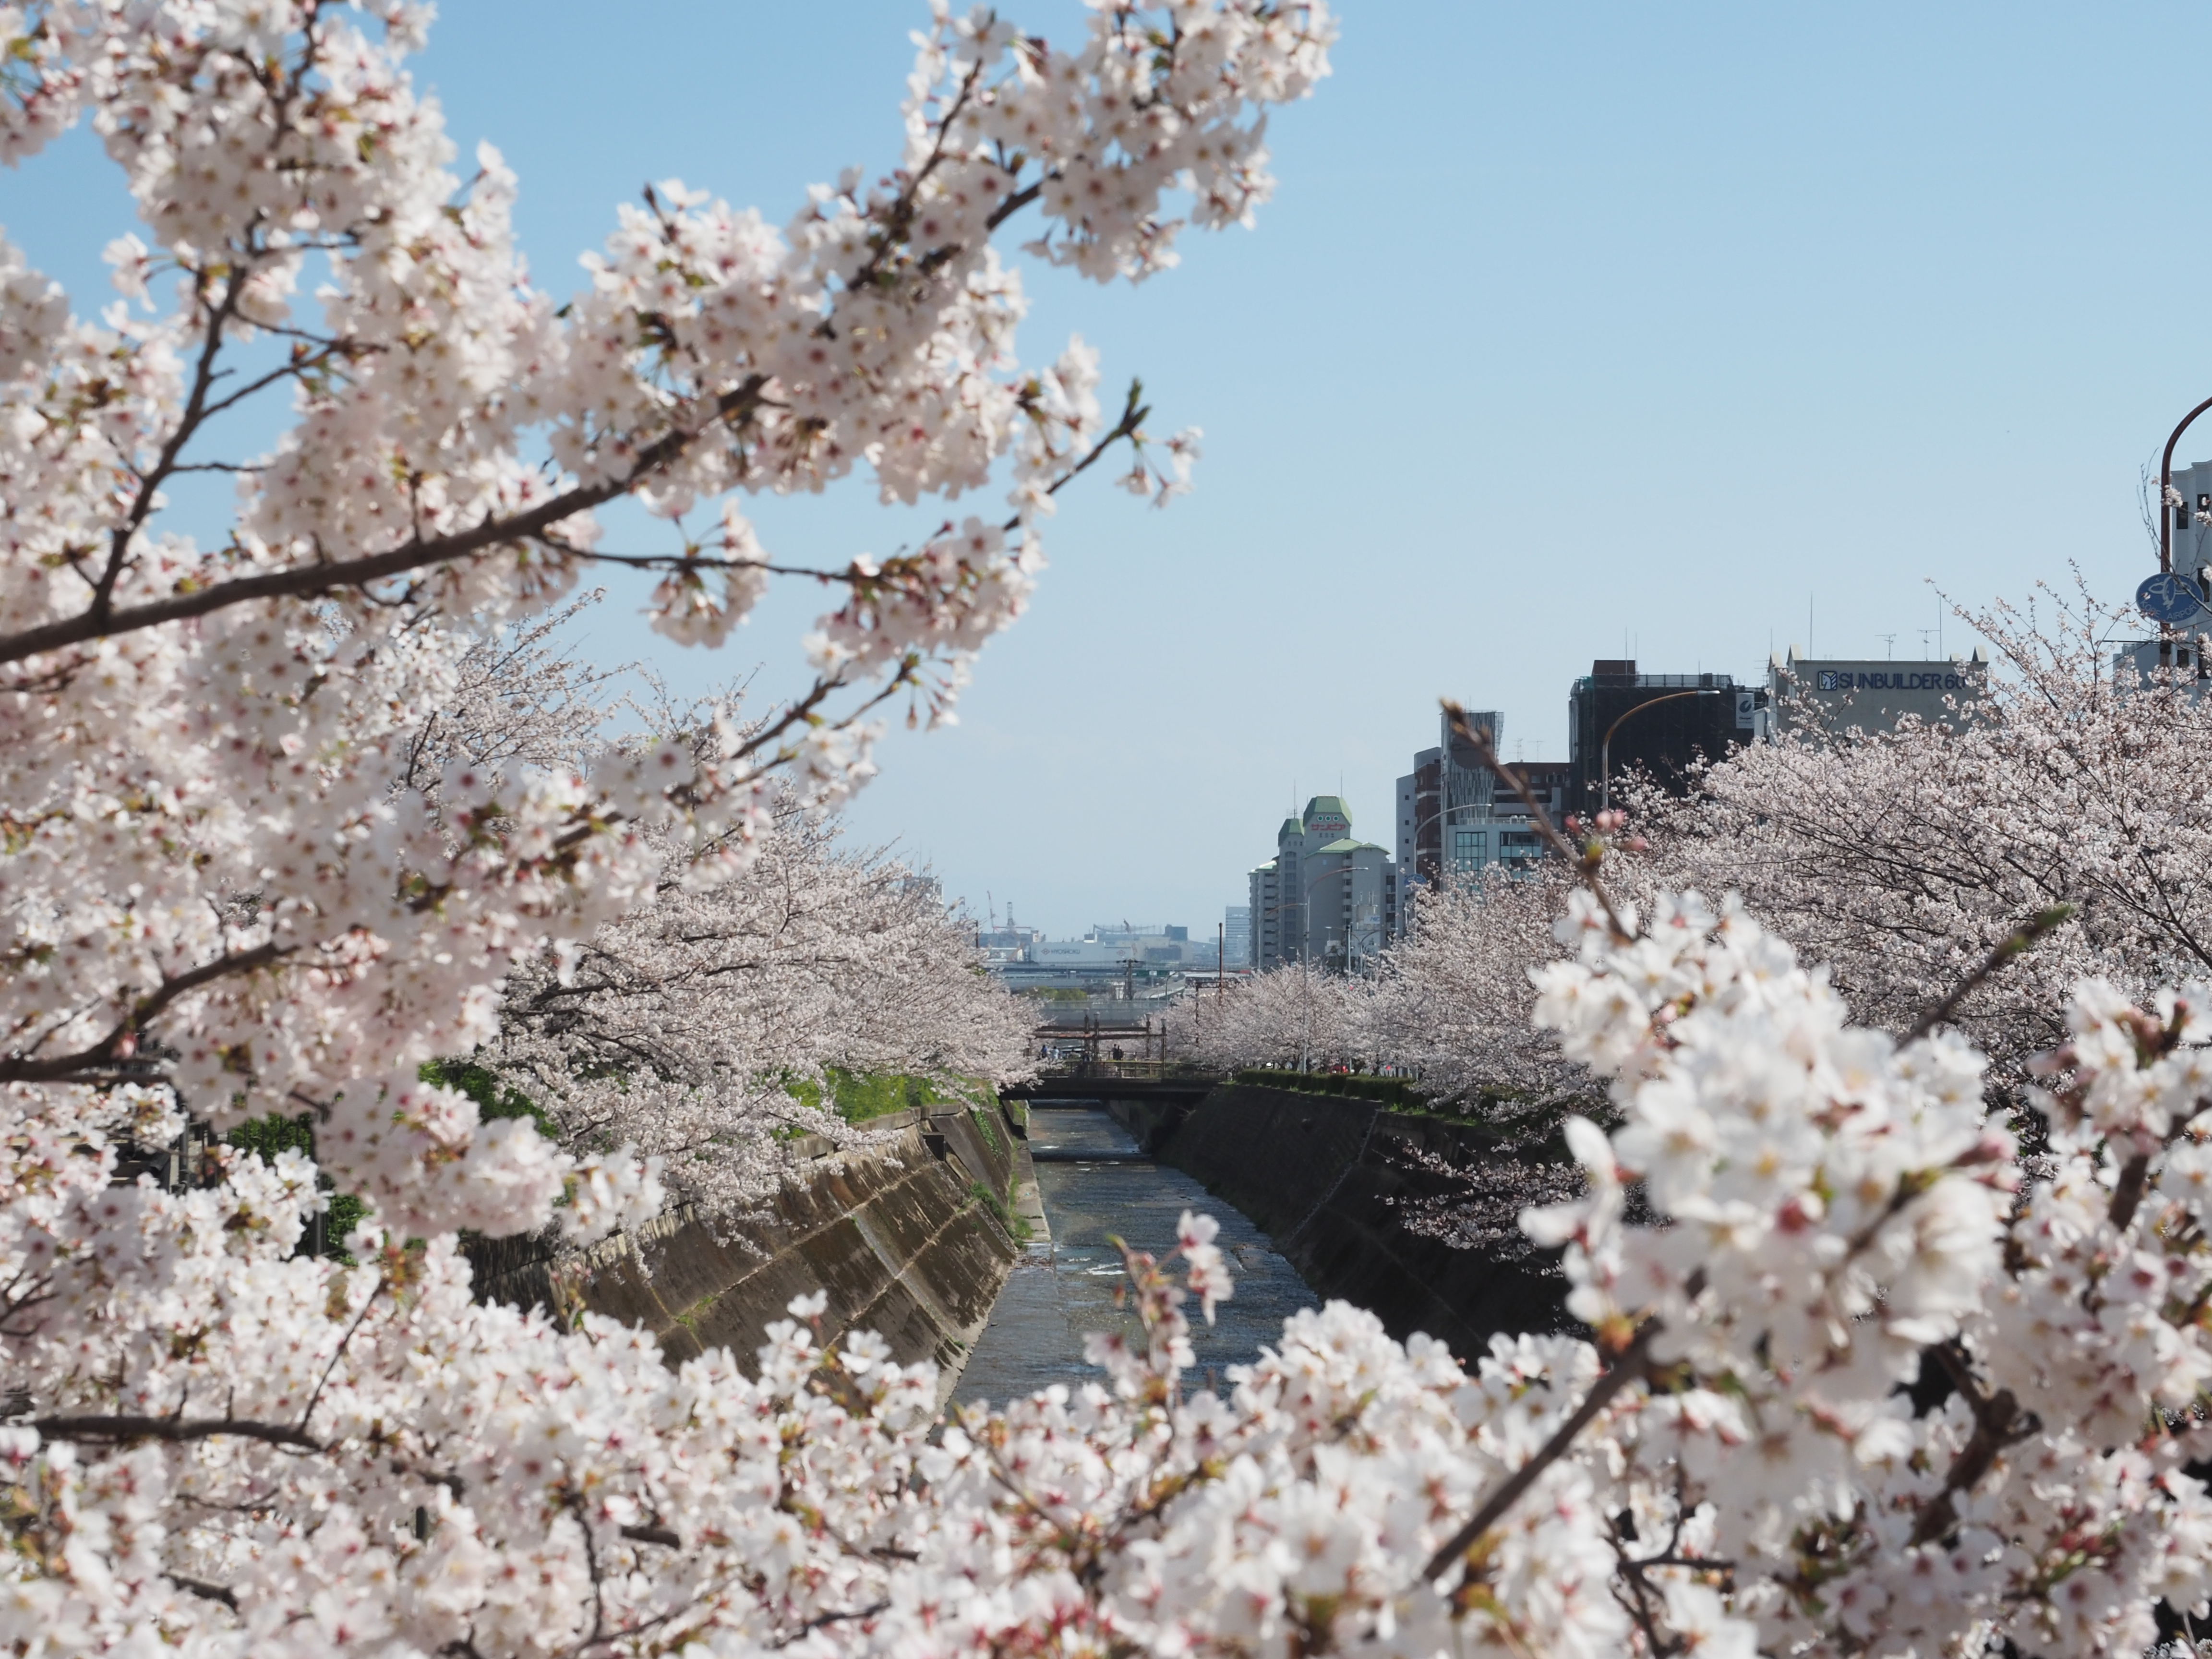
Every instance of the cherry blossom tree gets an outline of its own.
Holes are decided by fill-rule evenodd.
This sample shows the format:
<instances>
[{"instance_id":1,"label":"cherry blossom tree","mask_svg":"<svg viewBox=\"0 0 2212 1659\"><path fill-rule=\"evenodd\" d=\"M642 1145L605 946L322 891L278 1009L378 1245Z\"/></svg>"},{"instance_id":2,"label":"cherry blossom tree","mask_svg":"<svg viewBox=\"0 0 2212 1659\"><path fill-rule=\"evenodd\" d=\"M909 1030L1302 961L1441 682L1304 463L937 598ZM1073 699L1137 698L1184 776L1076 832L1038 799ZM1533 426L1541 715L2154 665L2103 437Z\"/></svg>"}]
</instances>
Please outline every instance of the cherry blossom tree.
<instances>
[{"instance_id":1,"label":"cherry blossom tree","mask_svg":"<svg viewBox=\"0 0 2212 1659\"><path fill-rule=\"evenodd\" d=\"M1407 937L1383 955L1367 1017L1375 1052L1419 1075L1423 1093L1434 1103L1478 1113L1516 1115L1550 1108L1593 1091L1586 1071L1565 1059L1553 1035L1534 1027L1533 968L1559 953L1551 933L1570 878L1560 865L1548 860L1528 872L1509 873L1496 867L1469 883L1419 890Z\"/></svg>"},{"instance_id":2,"label":"cherry blossom tree","mask_svg":"<svg viewBox=\"0 0 2212 1659\"><path fill-rule=\"evenodd\" d=\"M1301 1314L1224 1395L1186 1388L1198 1341L1182 1310L1230 1293L1210 1222L1184 1218L1181 1279L1130 1254L1141 1339L1094 1343L1102 1382L936 1421L933 1375L864 1333L822 1346L804 1298L746 1370L720 1350L671 1368L636 1328L473 1302L455 1229L597 1235L661 1201L656 1169L622 1152L581 1158L413 1073L494 1036L502 982L652 898L708 891L762 851L780 807L831 802L865 776L868 709L903 692L941 714L969 655L1020 605L1051 494L1140 424L1097 415L1086 355L1024 375L1008 360L1020 291L989 236L1034 205L1037 255L1102 277L1156 272L1181 222L1235 222L1266 192L1261 116L1326 70L1327 14L1250 0L1101 5L1072 53L979 14L924 37L898 172L820 191L783 233L671 185L625 218L581 299L559 308L529 286L507 231L513 180L489 151L467 182L400 66L423 15L209 0L0 8L0 155L17 161L86 112L131 184L150 240L112 250L127 291L172 284L173 308L85 323L13 252L0 258L1 854L8 879L0 1259L5 1640L32 1653L507 1655L1344 1652L1551 1655L2137 1651L2156 1604L2206 1612L2212 1511L2195 1480L2212 1276L2212 982L2135 996L2107 979L2073 987L2039 1085L2050 1146L2032 1180L1985 1104L1983 1060L1942 1018L1903 1035L1853 1024L1838 990L1734 900L1614 898L1590 842L1534 1014L1609 1091L1619 1127L1570 1126L1589 1191L1525 1223L1560 1248L1590 1340L1500 1336L1470 1364L1345 1307ZM716 640L781 570L834 581L808 692L773 713L607 750L585 772L454 746L430 802L404 780L489 623L542 610L599 559L589 512L628 494L686 526L686 552L654 559L665 629ZM973 520L897 559L815 570L772 562L726 497L824 485L863 459L896 501L981 488L1001 457L1014 475L1012 528ZM321 1155L373 1204L348 1267L296 1250L319 1193L313 1164L223 1150L185 1190L112 1182L119 1145L173 1136L187 1108L210 1121L313 1109ZM164 518L163 489L198 466L235 473L239 520L210 550ZM210 422L270 395L297 416L268 456L210 454ZM2101 849L2154 823L2124 769ZM1189 451L1168 446L1137 482L1171 489ZM1919 1412L1900 1386L1940 1372L1949 1395ZM1991 984L2018 925L1967 975ZM1627 1218L1633 1179L1659 1220Z\"/></svg>"},{"instance_id":3,"label":"cherry blossom tree","mask_svg":"<svg viewBox=\"0 0 2212 1659\"><path fill-rule=\"evenodd\" d=\"M1301 962L1243 979L1218 994L1198 993L1178 1009L1170 1024L1170 1042L1176 1056L1220 1070L1259 1066L1319 1068L1357 1060L1365 1051L1364 1019L1368 988L1364 982Z\"/></svg>"},{"instance_id":4,"label":"cherry blossom tree","mask_svg":"<svg viewBox=\"0 0 2212 1659\"><path fill-rule=\"evenodd\" d=\"M1326 70L1329 22L1319 7L1232 3L1159 14L1109 6L1073 52L988 18L939 17L920 46L901 165L872 185L857 172L812 195L784 229L672 185L623 213L583 293L565 305L532 287L509 228L515 180L488 147L462 179L434 106L416 99L403 68L428 14L402 4L365 16L325 3L102 5L61 0L0 12L0 156L16 163L88 115L135 197L145 233L110 247L119 286L155 309L84 319L13 250L0 255L0 548L7 945L4 1081L49 1094L155 1075L208 1122L313 1109L322 1159L410 1231L532 1224L568 1176L456 1096L413 1081L422 1059L468 1053L492 1036L497 985L546 939L584 938L652 894L665 852L638 823L672 812L696 884L740 868L775 800L832 805L868 775L869 711L904 693L942 717L972 653L1022 607L1056 491L1126 440L1147 491L1171 493L1193 450L1146 442L1136 399L1113 422L1098 413L1095 357L1078 342L1051 368L1024 372L1011 356L1022 291L993 240L1034 210L1036 252L1103 280L1164 269L1179 228L1240 222L1268 192L1260 112L1304 94ZM657 569L656 625L682 641L718 641L780 572L842 591L810 642L813 683L788 705L696 742L605 753L589 772L455 761L437 790L394 788L484 625L546 605L594 562ZM1012 516L951 526L907 555L813 568L775 563L732 503L746 491L820 489L864 462L890 501L976 490L1005 460ZM236 523L211 547L173 527L165 491L204 470L237 479ZM599 548L592 509L627 495L677 524L685 550L663 558ZM224 455L216 445L245 409L289 399L291 422L268 454Z\"/></svg>"},{"instance_id":5,"label":"cherry blossom tree","mask_svg":"<svg viewBox=\"0 0 2212 1659\"><path fill-rule=\"evenodd\" d=\"M589 941L532 957L510 976L502 998L501 1036L479 1056L556 1121L562 1146L578 1153L629 1144L664 1163L664 1178L678 1195L712 1217L770 1191L782 1167L777 1131L805 1130L844 1143L853 1133L835 1113L793 1097L793 1085L811 1082L817 1100L830 1072L899 1073L994 1085L1030 1074L1029 1021L1018 1000L982 971L969 923L946 910L931 884L895 859L842 848L837 822L787 808L762 836L746 872L703 891L687 890L684 860L671 856L655 902L605 926Z\"/></svg>"},{"instance_id":6,"label":"cherry blossom tree","mask_svg":"<svg viewBox=\"0 0 2212 1659\"><path fill-rule=\"evenodd\" d=\"M1538 1010L1571 1056L1610 1079L1618 1129L1570 1121L1588 1193L1525 1218L1536 1239L1560 1245L1591 1340L1499 1336L1467 1367L1425 1337L1399 1346L1352 1308L1301 1312L1223 1396L1184 1387L1198 1347L1179 1304L1231 1292L1206 1219L1183 1219L1184 1285L1132 1255L1142 1340L1096 1339L1103 1382L933 1423L932 1367L898 1365L865 1333L823 1347L802 1299L747 1376L719 1351L670 1370L638 1333L473 1304L448 1235L412 1251L387 1244L354 1273L291 1255L313 1185L302 1159L235 1160L210 1189L111 1188L104 1123L38 1119L40 1179L8 1206L20 1275L5 1310L16 1375L43 1408L4 1430L16 1530L8 1634L26 1644L95 1649L158 1631L174 1645L445 1647L920 1652L1279 1650L1529 1654L1888 1653L2140 1651L2158 1601L2203 1616L2212 1586L2212 1504L2183 1467L2197 1453L2212 1250L2197 1213L2212 1157L2212 984L2165 994L2148 1009L2086 983L2068 1010L2072 1041L2042 1063L2054 1133L2045 1173L2024 1183L2011 1138L1984 1109L1980 1059L1948 1028L1904 1043L1850 1023L1833 989L1735 905L1665 897L1647 922L1597 884L1571 898ZM1951 1391L1921 1410L1899 1387L1934 1370ZM1663 1225L1627 1223L1629 1180L1641 1181ZM138 1250L109 1250L118 1207L131 1213ZM158 1116L161 1096L126 1085L118 1105Z\"/></svg>"},{"instance_id":7,"label":"cherry blossom tree","mask_svg":"<svg viewBox=\"0 0 2212 1659\"><path fill-rule=\"evenodd\" d=\"M2212 970L2212 808L2186 783L2212 738L2212 719L2193 674L2139 676L2130 664L2113 669L2107 641L2121 620L2083 591L1966 617L1997 650L1990 697L1956 718L1832 740L1804 726L1778 744L1750 745L1705 771L1694 799L1639 799L1636 809L1652 845L1649 878L1666 886L1740 891L1748 906L1825 963L1859 1018L1901 1034L2014 928L2039 915L2065 910L2021 961L1973 987L1953 1017L1992 1060L1998 1084L2016 1091L2028 1058L2064 1039L2062 1008L2074 982L2095 975L2145 998L2159 985Z\"/></svg>"},{"instance_id":8,"label":"cherry blossom tree","mask_svg":"<svg viewBox=\"0 0 2212 1659\"><path fill-rule=\"evenodd\" d=\"M434 817L441 812L441 786L448 769L501 776L533 771L586 772L608 746L608 723L635 704L627 689L630 670L584 664L568 647L562 630L606 598L604 590L591 590L550 611L470 632L452 677L397 755L392 791L419 796ZM666 696L655 696L659 730L676 731L701 721L668 717ZM719 708L703 712L708 725Z\"/></svg>"}]
</instances>

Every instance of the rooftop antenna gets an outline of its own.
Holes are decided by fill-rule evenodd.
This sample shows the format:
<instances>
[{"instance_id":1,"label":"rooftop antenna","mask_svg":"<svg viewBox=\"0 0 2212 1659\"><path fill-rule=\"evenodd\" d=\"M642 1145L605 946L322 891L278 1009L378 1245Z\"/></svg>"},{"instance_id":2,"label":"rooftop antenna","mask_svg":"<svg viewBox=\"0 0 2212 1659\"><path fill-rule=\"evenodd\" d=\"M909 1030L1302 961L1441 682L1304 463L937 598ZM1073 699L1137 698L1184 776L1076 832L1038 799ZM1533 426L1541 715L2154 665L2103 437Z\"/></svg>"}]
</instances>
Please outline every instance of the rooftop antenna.
<instances>
[{"instance_id":1,"label":"rooftop antenna","mask_svg":"<svg viewBox=\"0 0 2212 1659\"><path fill-rule=\"evenodd\" d=\"M1876 637L1883 638L1886 643L1886 659L1893 659L1893 645L1897 636L1895 633L1878 634Z\"/></svg>"},{"instance_id":2,"label":"rooftop antenna","mask_svg":"<svg viewBox=\"0 0 2212 1659\"><path fill-rule=\"evenodd\" d=\"M1939 630L1923 628L1915 630L1922 639L1923 656L1929 651L1929 641Z\"/></svg>"}]
</instances>

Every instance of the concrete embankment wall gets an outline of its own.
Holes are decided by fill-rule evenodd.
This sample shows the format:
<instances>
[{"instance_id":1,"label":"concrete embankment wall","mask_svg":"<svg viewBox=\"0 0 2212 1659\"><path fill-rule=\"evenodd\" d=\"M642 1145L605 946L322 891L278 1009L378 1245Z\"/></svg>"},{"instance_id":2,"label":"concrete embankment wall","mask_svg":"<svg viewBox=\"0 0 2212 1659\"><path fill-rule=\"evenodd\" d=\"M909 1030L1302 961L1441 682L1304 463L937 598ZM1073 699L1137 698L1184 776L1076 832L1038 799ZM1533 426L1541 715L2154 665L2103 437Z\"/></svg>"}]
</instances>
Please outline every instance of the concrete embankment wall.
<instances>
[{"instance_id":1,"label":"concrete embankment wall","mask_svg":"<svg viewBox=\"0 0 2212 1659\"><path fill-rule=\"evenodd\" d=\"M1527 1183L1518 1178L1497 1180L1488 1192L1498 1215L1483 1214L1483 1168L1518 1177L1509 1165L1563 1161L1564 1150L1541 1142L1514 1141L1473 1125L1389 1112L1367 1101L1273 1088L1224 1084L1185 1113L1137 1103L1116 1103L1109 1109L1156 1158L1193 1176L1261 1227L1318 1295L1370 1308L1400 1340L1419 1329L1443 1340L1464 1360L1486 1352L1492 1333L1565 1329L1565 1285L1550 1253L1535 1250L1512 1226ZM1455 1188L1474 1193L1483 1243L1462 1249L1407 1229L1407 1206ZM1421 1166L1422 1152L1471 1172L1471 1181L1457 1182Z\"/></svg>"},{"instance_id":2,"label":"concrete embankment wall","mask_svg":"<svg viewBox=\"0 0 2212 1659\"><path fill-rule=\"evenodd\" d=\"M1016 1181L1018 1125L1002 1114L944 1108L911 1110L869 1123L869 1143L839 1152L812 1136L796 1145L791 1171L759 1216L722 1223L720 1236L696 1217L678 1212L662 1217L635 1238L612 1240L577 1263L562 1265L557 1292L547 1246L535 1239L481 1241L468 1248L482 1298L529 1304L567 1299L652 1331L672 1364L709 1347L728 1346L750 1371L766 1329L798 1295L825 1292L824 1336L858 1328L879 1331L902 1364L927 1357L956 1375L1019 1248L1004 1217L1004 1201Z\"/></svg>"}]
</instances>

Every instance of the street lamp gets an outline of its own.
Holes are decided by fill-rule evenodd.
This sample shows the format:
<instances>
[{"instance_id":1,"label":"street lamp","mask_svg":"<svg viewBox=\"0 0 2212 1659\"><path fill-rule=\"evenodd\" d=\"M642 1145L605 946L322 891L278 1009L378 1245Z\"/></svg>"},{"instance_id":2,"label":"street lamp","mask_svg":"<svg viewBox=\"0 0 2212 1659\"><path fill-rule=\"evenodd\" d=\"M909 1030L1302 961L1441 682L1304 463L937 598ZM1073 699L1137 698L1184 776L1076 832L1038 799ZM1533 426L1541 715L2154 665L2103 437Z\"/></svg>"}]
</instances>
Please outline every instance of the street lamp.
<instances>
[{"instance_id":1,"label":"street lamp","mask_svg":"<svg viewBox=\"0 0 2212 1659\"><path fill-rule=\"evenodd\" d=\"M2172 574L2171 536L2174 513L2169 504L2172 455L2182 435L2198 416L2212 408L2212 398L2194 407L2174 428L2164 448L2161 458L2159 503L2160 574ZM2160 661L2161 667L2169 666L2172 659L2173 624L2161 620L2160 626ZM2197 576L2199 592L2203 591L2203 577Z\"/></svg>"},{"instance_id":2,"label":"street lamp","mask_svg":"<svg viewBox=\"0 0 2212 1659\"><path fill-rule=\"evenodd\" d=\"M1661 704L1688 697L1720 694L1719 688L1705 687L1671 693L1636 704L1614 720L1606 732L1601 745L1601 810L1609 810L1609 794L1610 779L1609 750L1611 739L1622 724L1633 715Z\"/></svg>"},{"instance_id":3,"label":"street lamp","mask_svg":"<svg viewBox=\"0 0 2212 1659\"><path fill-rule=\"evenodd\" d=\"M2168 502L2171 491L2172 459L2179 439L2197 417L2212 409L2212 398L2209 398L2191 410L2173 430L2165 447L2161 459L2159 506L2160 517L2160 574L2170 574L2172 569L2171 533L2172 516Z\"/></svg>"}]
</instances>

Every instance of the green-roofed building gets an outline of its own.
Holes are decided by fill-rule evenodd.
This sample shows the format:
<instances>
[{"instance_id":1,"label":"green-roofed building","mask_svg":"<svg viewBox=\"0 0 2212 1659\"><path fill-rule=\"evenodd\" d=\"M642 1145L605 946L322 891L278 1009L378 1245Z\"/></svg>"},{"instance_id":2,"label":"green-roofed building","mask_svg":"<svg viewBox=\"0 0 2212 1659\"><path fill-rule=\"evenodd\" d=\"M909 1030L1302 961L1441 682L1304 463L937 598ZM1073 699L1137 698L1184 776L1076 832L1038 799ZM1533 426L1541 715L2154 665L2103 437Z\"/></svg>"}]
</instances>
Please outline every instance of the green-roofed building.
<instances>
[{"instance_id":1,"label":"green-roofed building","mask_svg":"<svg viewBox=\"0 0 2212 1659\"><path fill-rule=\"evenodd\" d=\"M1299 961L1355 972L1367 965L1396 931L1397 874L1387 850L1352 836L1350 805L1340 795L1318 795L1310 799L1301 814L1285 819L1279 830L1276 857L1249 872L1253 965L1261 970Z\"/></svg>"}]
</instances>

